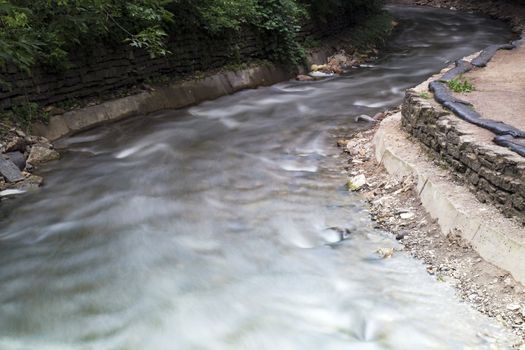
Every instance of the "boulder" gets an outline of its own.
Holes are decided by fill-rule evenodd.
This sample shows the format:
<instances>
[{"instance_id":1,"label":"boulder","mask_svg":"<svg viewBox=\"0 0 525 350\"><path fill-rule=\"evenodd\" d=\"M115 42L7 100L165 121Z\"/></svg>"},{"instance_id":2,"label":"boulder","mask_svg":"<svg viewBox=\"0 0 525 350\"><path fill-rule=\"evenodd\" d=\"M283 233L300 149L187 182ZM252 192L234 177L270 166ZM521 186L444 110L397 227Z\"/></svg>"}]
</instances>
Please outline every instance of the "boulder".
<instances>
[{"instance_id":1,"label":"boulder","mask_svg":"<svg viewBox=\"0 0 525 350\"><path fill-rule=\"evenodd\" d=\"M5 179L8 182L14 183L25 179L19 168L10 160L9 160L2 156L0 156L0 173Z\"/></svg>"},{"instance_id":2,"label":"boulder","mask_svg":"<svg viewBox=\"0 0 525 350\"><path fill-rule=\"evenodd\" d=\"M23 153L16 151L18 152L10 152L5 154L5 157L14 163L20 170L24 170L26 165L26 159Z\"/></svg>"},{"instance_id":3,"label":"boulder","mask_svg":"<svg viewBox=\"0 0 525 350\"><path fill-rule=\"evenodd\" d=\"M33 166L47 162L60 159L60 154L56 151L39 144L35 144L31 149L27 162Z\"/></svg>"}]
</instances>

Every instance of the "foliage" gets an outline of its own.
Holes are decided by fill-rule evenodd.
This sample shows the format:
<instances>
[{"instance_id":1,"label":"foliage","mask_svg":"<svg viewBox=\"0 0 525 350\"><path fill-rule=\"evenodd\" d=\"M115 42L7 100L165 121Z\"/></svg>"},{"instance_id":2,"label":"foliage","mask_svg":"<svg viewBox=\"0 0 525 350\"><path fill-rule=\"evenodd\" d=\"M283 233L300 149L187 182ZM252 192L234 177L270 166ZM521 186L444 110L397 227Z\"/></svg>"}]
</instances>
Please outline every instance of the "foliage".
<instances>
[{"instance_id":1,"label":"foliage","mask_svg":"<svg viewBox=\"0 0 525 350\"><path fill-rule=\"evenodd\" d=\"M468 93L474 91L475 89L474 85L461 77L450 80L448 83L448 87L454 92L459 93Z\"/></svg>"},{"instance_id":2,"label":"foliage","mask_svg":"<svg viewBox=\"0 0 525 350\"><path fill-rule=\"evenodd\" d=\"M189 31L222 38L230 38L233 44L244 28L249 28L269 43L268 54L271 60L295 64L300 63L304 56L304 50L297 38L297 33L305 19L309 17L320 23L328 22L334 16L345 15L349 22L354 23L380 10L382 0L130 0L0 0L0 66L13 64L28 72L36 63L43 63L56 69L66 69L70 58L74 54L85 56L91 52L91 48L101 44L116 48L123 43L149 51L152 56L169 55L168 40L177 40L178 35Z\"/></svg>"},{"instance_id":3,"label":"foliage","mask_svg":"<svg viewBox=\"0 0 525 350\"><path fill-rule=\"evenodd\" d=\"M394 27L394 21L391 15L385 12L382 12L373 16L367 17L367 19L353 28L350 37L353 46L361 51L366 51L384 43L384 42Z\"/></svg>"},{"instance_id":4,"label":"foliage","mask_svg":"<svg viewBox=\"0 0 525 350\"><path fill-rule=\"evenodd\" d=\"M0 65L11 63L25 70L29 70L36 61L59 67L67 63L69 53L74 52L81 48L101 42L119 42L126 41L134 46L147 48L153 55L167 54L163 42L166 35L163 29L164 24L170 21L172 14L165 10L164 6L168 0L136 0L132 1L110 0L0 0Z\"/></svg>"}]
</instances>

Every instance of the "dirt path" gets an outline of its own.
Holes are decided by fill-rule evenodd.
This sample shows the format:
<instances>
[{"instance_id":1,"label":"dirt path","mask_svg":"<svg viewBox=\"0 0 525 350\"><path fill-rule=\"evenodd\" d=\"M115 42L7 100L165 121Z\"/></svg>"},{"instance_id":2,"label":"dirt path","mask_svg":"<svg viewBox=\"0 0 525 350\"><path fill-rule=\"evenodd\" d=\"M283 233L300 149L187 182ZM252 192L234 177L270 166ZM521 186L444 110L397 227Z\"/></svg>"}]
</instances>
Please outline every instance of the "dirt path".
<instances>
[{"instance_id":1,"label":"dirt path","mask_svg":"<svg viewBox=\"0 0 525 350\"><path fill-rule=\"evenodd\" d=\"M475 91L467 93L457 94L458 97L473 104L475 110L480 113L483 117L504 122L525 131L525 46L522 46L517 49L510 51L503 50L498 52L488 65L487 67L474 70L464 75L465 79L474 85Z\"/></svg>"}]
</instances>

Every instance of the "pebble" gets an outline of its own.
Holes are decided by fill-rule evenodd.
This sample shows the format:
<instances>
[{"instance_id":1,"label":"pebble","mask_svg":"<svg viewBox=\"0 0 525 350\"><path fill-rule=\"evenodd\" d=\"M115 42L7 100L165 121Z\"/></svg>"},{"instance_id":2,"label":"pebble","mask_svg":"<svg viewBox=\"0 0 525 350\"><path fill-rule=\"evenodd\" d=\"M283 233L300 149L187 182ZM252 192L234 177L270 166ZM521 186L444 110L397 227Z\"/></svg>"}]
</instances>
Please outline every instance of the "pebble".
<instances>
[{"instance_id":1,"label":"pebble","mask_svg":"<svg viewBox=\"0 0 525 350\"><path fill-rule=\"evenodd\" d=\"M400 216L401 218L406 220L408 219L412 219L415 215L415 214L411 212L407 212L405 213L401 213Z\"/></svg>"},{"instance_id":2,"label":"pebble","mask_svg":"<svg viewBox=\"0 0 525 350\"><path fill-rule=\"evenodd\" d=\"M357 191L367 184L367 180L365 175L363 174L361 174L351 178L347 184L348 189L353 191Z\"/></svg>"}]
</instances>

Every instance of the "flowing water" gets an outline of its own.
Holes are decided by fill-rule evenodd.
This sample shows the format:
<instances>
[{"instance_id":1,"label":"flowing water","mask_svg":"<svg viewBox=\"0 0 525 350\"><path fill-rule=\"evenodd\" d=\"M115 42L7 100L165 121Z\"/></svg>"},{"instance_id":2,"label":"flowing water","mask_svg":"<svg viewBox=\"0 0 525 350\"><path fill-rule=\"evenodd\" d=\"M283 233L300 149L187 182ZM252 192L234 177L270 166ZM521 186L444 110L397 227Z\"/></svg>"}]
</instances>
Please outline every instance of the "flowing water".
<instances>
[{"instance_id":1,"label":"flowing water","mask_svg":"<svg viewBox=\"0 0 525 350\"><path fill-rule=\"evenodd\" d=\"M450 288L427 275L423 265L401 252L384 261L374 252L379 248L397 246L389 235L374 229L360 197L345 190L344 158L334 146L336 136L359 129L352 116L373 113L400 103L405 88L415 85L450 62L494 43L507 42L511 35L506 25L486 18L443 10L390 7L401 24L382 57L370 67L357 69L348 75L315 82L289 82L243 92L183 110L169 111L105 126L66 140L64 159L43 169L48 184L37 193L29 193L2 204L0 236L0 350L118 349L276 349L505 349L505 333L496 325L460 302ZM345 238L330 227L347 228L352 233Z\"/></svg>"}]
</instances>

